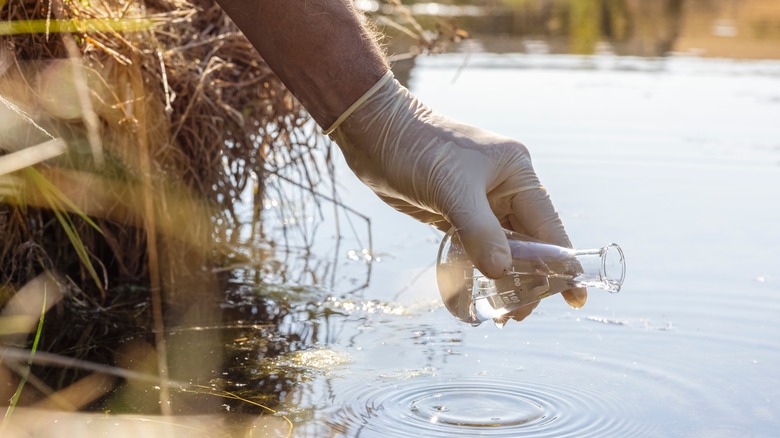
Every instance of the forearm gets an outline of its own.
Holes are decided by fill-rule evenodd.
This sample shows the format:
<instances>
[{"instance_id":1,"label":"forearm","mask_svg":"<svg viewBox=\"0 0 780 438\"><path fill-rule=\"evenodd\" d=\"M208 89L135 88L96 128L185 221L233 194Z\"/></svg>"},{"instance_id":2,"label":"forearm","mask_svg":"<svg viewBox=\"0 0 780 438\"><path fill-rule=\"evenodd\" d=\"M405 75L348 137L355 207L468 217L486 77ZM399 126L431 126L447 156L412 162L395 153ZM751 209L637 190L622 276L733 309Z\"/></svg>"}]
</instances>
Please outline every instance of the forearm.
<instances>
[{"instance_id":1,"label":"forearm","mask_svg":"<svg viewBox=\"0 0 780 438\"><path fill-rule=\"evenodd\" d=\"M383 55L367 29L363 25L350 0L216 0L241 30L274 72L294 95L298 98L321 127L327 128L354 102L378 81L389 69Z\"/></svg>"}]
</instances>

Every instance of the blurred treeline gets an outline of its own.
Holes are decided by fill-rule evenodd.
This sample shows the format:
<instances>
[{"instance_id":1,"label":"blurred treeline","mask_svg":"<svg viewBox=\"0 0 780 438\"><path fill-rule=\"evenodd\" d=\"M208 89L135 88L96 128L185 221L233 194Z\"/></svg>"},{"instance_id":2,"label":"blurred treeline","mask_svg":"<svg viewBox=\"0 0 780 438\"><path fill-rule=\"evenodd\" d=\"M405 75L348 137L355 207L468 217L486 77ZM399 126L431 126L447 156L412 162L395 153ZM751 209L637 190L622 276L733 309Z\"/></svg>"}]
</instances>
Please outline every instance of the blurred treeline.
<instances>
[{"instance_id":1,"label":"blurred treeline","mask_svg":"<svg viewBox=\"0 0 780 438\"><path fill-rule=\"evenodd\" d=\"M717 57L765 59L780 59L780 1L774 0L441 0L439 4L455 7L436 9L422 6L429 3L421 0L404 2L418 6L414 9L418 14L426 10L437 15L442 14L479 39L487 52L524 51L524 47L517 42L517 38L534 39L544 43L543 51L553 53L594 54L606 49L618 55L651 56L665 56L672 52Z\"/></svg>"}]
</instances>

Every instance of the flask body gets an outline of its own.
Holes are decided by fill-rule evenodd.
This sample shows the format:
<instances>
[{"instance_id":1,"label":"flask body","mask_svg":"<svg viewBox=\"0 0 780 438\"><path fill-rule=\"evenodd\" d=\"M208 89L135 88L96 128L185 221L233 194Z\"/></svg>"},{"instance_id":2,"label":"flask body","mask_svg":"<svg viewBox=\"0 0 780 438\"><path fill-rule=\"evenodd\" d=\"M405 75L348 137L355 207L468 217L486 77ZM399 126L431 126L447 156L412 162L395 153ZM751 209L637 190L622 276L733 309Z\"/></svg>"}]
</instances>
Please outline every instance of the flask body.
<instances>
[{"instance_id":1,"label":"flask body","mask_svg":"<svg viewBox=\"0 0 780 438\"><path fill-rule=\"evenodd\" d=\"M625 273L624 257L621 248L615 244L592 250L575 250L541 242L509 230L505 230L512 256L512 264L506 276L498 279L490 279L481 274L470 261L455 230L451 229L445 236L440 246L437 263L437 277L440 293L445 306L457 318L474 326L489 319L499 319L504 315L517 309L573 287L596 287L612 292L619 292Z\"/></svg>"}]
</instances>

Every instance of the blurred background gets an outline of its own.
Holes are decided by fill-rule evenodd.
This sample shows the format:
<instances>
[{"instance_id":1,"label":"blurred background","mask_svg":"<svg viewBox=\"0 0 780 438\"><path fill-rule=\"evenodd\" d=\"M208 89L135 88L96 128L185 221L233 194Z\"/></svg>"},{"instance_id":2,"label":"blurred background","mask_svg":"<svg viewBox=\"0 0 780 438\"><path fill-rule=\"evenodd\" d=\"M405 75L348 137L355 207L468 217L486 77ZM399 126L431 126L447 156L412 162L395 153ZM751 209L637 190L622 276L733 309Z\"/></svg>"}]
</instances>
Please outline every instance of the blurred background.
<instances>
[{"instance_id":1,"label":"blurred background","mask_svg":"<svg viewBox=\"0 0 780 438\"><path fill-rule=\"evenodd\" d=\"M442 27L455 26L469 33L472 38L457 49L463 51L503 53L604 55L652 57L687 56L738 59L777 59L780 55L778 45L780 5L774 0L667 0L653 1L631 0L586 0L578 2L562 0L483 0L485 1L408 2L411 11L421 23L435 23ZM393 6L373 1L357 1L358 5L368 11L392 13ZM395 48L391 40L390 47Z\"/></svg>"}]
</instances>

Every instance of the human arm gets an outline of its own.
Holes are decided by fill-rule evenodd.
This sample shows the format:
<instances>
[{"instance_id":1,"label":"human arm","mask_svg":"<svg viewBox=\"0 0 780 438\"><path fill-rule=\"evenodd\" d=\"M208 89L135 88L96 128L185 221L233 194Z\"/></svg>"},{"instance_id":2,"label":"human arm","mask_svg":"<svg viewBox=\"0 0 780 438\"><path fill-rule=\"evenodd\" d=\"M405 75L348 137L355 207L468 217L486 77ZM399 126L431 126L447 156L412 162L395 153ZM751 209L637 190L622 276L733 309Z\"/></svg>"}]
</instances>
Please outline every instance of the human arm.
<instances>
[{"instance_id":1,"label":"human arm","mask_svg":"<svg viewBox=\"0 0 780 438\"><path fill-rule=\"evenodd\" d=\"M320 126L328 128L369 90L371 94L330 135L341 148L352 170L387 203L400 211L445 230L452 226L456 227L471 259L482 272L493 278L503 276L511 262L508 245L501 230L503 226L555 244L571 246L557 213L534 172L527 149L517 141L448 119L425 106L395 80L386 76L389 67L370 33L364 27L350 0L217 0L282 81L309 111ZM565 292L564 296L571 305L579 308L587 298L584 288Z\"/></svg>"},{"instance_id":2,"label":"human arm","mask_svg":"<svg viewBox=\"0 0 780 438\"><path fill-rule=\"evenodd\" d=\"M351 0L217 0L217 2L239 28L278 77L303 105L320 126L328 127L354 102L386 73L389 67L372 34L361 22L362 18L355 10Z\"/></svg>"}]
</instances>

